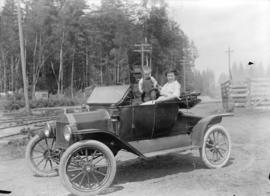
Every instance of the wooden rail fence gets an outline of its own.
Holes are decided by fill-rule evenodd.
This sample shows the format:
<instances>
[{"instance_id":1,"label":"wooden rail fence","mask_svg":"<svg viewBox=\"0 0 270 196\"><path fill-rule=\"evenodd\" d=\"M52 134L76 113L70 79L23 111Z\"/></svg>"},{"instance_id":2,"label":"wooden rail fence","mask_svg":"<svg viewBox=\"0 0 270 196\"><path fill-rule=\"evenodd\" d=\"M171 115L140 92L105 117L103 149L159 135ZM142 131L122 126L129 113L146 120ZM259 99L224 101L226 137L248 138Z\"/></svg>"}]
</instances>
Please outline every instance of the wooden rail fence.
<instances>
[{"instance_id":1,"label":"wooden rail fence","mask_svg":"<svg viewBox=\"0 0 270 196\"><path fill-rule=\"evenodd\" d=\"M221 93L223 105L223 107L226 111L231 109L234 107L248 107L253 108L266 107L270 107L270 78L253 78L248 80L241 83L235 83L229 80L221 84Z\"/></svg>"}]
</instances>

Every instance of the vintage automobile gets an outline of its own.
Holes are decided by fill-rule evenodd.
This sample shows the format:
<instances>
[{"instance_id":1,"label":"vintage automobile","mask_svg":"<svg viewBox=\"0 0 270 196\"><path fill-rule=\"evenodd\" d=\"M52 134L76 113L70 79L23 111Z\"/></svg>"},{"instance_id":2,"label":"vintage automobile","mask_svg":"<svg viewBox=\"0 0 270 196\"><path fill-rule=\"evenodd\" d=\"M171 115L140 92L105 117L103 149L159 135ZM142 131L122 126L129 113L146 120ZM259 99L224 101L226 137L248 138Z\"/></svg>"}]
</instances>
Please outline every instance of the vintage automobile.
<instances>
[{"instance_id":1,"label":"vintage automobile","mask_svg":"<svg viewBox=\"0 0 270 196\"><path fill-rule=\"evenodd\" d=\"M115 177L117 167L115 157L120 150L125 150L135 154L144 159L148 157L169 153L194 149L199 150L202 160L208 168L219 168L224 166L228 161L230 156L231 146L230 136L224 127L219 124L225 114L208 116L203 118L181 111L179 106L184 107L188 105L192 106L199 102L196 95L175 100L147 105L142 105L135 102L130 85L111 86L96 87L87 101L90 109L86 111L70 113L65 113L58 116L56 122L47 124L43 131L42 131L31 139L26 150L26 158L32 171L37 175L42 176L53 176L59 174L64 186L71 192L76 195L95 195L111 185ZM187 105L187 100L195 96L195 101Z\"/></svg>"}]
</instances>

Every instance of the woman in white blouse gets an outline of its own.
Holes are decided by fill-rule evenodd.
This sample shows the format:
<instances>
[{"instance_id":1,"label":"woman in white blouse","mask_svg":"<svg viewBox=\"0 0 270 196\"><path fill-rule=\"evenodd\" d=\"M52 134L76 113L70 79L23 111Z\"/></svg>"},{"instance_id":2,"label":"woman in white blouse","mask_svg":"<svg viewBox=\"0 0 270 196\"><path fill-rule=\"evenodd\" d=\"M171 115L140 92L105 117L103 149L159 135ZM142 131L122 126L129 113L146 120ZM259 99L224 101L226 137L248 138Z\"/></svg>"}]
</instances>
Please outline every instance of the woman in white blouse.
<instances>
[{"instance_id":1,"label":"woman in white blouse","mask_svg":"<svg viewBox=\"0 0 270 196\"><path fill-rule=\"evenodd\" d=\"M160 93L160 97L156 100L144 102L143 104L140 105L149 105L154 104L160 102L166 101L168 100L179 99L180 95L180 91L181 87L180 83L176 80L176 71L174 70L168 70L170 71L166 72L166 76L168 81L167 82L163 87L161 87Z\"/></svg>"},{"instance_id":2,"label":"woman in white blouse","mask_svg":"<svg viewBox=\"0 0 270 196\"><path fill-rule=\"evenodd\" d=\"M169 70L166 74L167 80L168 80L166 84L161 88L160 93L161 96L155 101L158 102L164 101L168 100L171 100L175 98L177 98L177 100L180 96L180 91L181 87L180 83L176 80L176 71L174 70Z\"/></svg>"}]
</instances>

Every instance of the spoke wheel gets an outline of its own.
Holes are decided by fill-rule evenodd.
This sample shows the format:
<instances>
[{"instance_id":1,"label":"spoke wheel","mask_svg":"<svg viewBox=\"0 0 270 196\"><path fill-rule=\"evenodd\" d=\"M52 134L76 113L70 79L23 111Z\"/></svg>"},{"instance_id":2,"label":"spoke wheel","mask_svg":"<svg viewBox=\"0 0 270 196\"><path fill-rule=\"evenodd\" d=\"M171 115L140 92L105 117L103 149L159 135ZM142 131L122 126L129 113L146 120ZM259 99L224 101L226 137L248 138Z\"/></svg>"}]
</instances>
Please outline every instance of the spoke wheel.
<instances>
[{"instance_id":1,"label":"spoke wheel","mask_svg":"<svg viewBox=\"0 0 270 196\"><path fill-rule=\"evenodd\" d=\"M58 175L57 168L58 170L59 158L59 154L55 149L55 138L49 138L43 137L39 135L35 135L29 142L26 149L26 159L28 164L30 168L36 175L45 177L54 176Z\"/></svg>"},{"instance_id":2,"label":"spoke wheel","mask_svg":"<svg viewBox=\"0 0 270 196\"><path fill-rule=\"evenodd\" d=\"M223 127L219 125L214 125L208 129L205 134L202 147L200 150L200 154L203 161L206 166L210 168L220 168L224 166L228 161L230 156L231 148L231 142L230 137L226 129Z\"/></svg>"},{"instance_id":3,"label":"spoke wheel","mask_svg":"<svg viewBox=\"0 0 270 196\"><path fill-rule=\"evenodd\" d=\"M81 141L76 143L72 145L66 150L61 158L60 163L59 173L63 183L66 188L72 193L76 195L83 196L88 195L95 195L97 194L109 186L110 186L114 179L116 171L116 162L113 154L111 150L104 144L100 142L93 140L87 141Z\"/></svg>"}]
</instances>

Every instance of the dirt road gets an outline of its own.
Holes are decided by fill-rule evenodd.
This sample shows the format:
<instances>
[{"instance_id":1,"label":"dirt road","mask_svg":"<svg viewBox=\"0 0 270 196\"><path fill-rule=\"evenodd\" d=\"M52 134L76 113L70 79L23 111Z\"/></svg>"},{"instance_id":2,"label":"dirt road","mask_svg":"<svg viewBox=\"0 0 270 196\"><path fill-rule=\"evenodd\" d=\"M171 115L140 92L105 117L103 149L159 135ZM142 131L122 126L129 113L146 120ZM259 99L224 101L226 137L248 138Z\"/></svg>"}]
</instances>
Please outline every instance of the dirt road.
<instances>
[{"instance_id":1,"label":"dirt road","mask_svg":"<svg viewBox=\"0 0 270 196\"><path fill-rule=\"evenodd\" d=\"M270 111L256 111L240 110L236 112L234 117L225 117L222 123L229 131L233 144L231 157L227 166L217 170L205 168L200 160L199 155L196 151L190 151L185 153L173 154L153 158L147 161L140 160L133 156L123 153L117 156L118 162L118 171L113 185L102 194L112 196L125 196L129 195L134 196L149 196L153 195L158 196L168 195L177 196L192 196L196 195L201 196L228 196L253 196L270 195L270 184L268 178L270 170ZM42 178L33 176L26 165L24 159L2 159L0 162L0 190L12 190L12 195L21 196L72 196L62 185L59 177ZM128 157L133 159L126 160Z\"/></svg>"}]
</instances>

